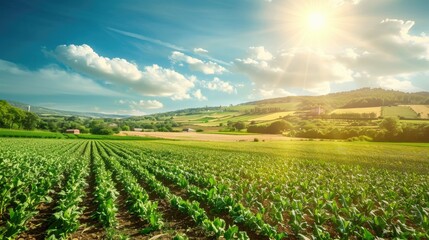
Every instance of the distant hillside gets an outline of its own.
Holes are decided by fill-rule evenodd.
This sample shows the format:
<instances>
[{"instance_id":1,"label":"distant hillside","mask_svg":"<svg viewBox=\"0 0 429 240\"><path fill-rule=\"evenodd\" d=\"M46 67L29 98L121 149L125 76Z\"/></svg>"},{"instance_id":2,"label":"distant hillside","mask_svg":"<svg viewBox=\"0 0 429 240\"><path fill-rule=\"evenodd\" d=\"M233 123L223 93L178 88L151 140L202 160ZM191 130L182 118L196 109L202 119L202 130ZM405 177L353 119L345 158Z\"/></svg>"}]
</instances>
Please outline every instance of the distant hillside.
<instances>
[{"instance_id":1,"label":"distant hillside","mask_svg":"<svg viewBox=\"0 0 429 240\"><path fill-rule=\"evenodd\" d=\"M310 110L320 106L328 112L341 108L359 108L402 105L429 105L429 92L408 93L399 91L380 89L382 88L363 88L351 91L334 93L320 96L292 96L262 100L244 103L234 106L218 106L195 108L182 109L174 111L154 114L147 116L132 117L129 119L136 120L145 119L151 117L191 116L201 114L218 112L225 113L229 112L233 114L238 113L268 113L290 111ZM79 112L58 110L35 106L31 106L31 112L41 115L76 116L96 118L126 118L131 116L123 115L108 114L85 112ZM28 104L21 103L13 101L7 101L12 105L27 110Z\"/></svg>"},{"instance_id":2,"label":"distant hillside","mask_svg":"<svg viewBox=\"0 0 429 240\"><path fill-rule=\"evenodd\" d=\"M328 95L316 96L291 96L278 98L268 99L240 104L243 105L270 105L282 103L298 103L298 109L308 109L313 107L316 105L320 105L326 108L336 109L337 108L351 108L372 107L383 106L398 105L402 104L406 105L419 104L429 104L429 92L408 93L399 91L380 89L382 88L363 88L357 90L327 94Z\"/></svg>"},{"instance_id":3,"label":"distant hillside","mask_svg":"<svg viewBox=\"0 0 429 240\"><path fill-rule=\"evenodd\" d=\"M260 109L260 113L267 112L280 112L285 111L308 110L320 106L329 112L335 109L342 108L359 108L404 105L429 105L429 92L408 93L399 91L389 90L378 88L364 88L351 91L334 93L320 96L292 96L268 99L244 103L234 106L226 106L191 108L156 114L150 116L166 116L189 115L189 116L206 112L243 112L256 110ZM138 119L141 117L135 117Z\"/></svg>"},{"instance_id":4,"label":"distant hillside","mask_svg":"<svg viewBox=\"0 0 429 240\"><path fill-rule=\"evenodd\" d=\"M35 113L39 115L45 115L66 116L75 116L93 118L125 118L130 116L125 115L107 114L99 113L85 112L81 112L69 111L59 110L42 107L30 105L31 107L31 112ZM11 105L21 109L26 110L28 109L29 104L21 103L22 102L11 101L7 100L10 104Z\"/></svg>"}]
</instances>

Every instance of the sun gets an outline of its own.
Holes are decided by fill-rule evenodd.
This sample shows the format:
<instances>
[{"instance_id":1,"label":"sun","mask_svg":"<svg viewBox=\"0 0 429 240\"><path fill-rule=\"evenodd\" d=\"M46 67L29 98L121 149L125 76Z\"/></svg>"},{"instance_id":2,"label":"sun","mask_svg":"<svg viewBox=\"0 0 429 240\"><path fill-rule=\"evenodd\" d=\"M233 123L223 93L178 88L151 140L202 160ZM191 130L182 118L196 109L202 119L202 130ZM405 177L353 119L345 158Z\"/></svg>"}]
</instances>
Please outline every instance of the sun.
<instances>
[{"instance_id":1,"label":"sun","mask_svg":"<svg viewBox=\"0 0 429 240\"><path fill-rule=\"evenodd\" d=\"M326 28L327 22L327 17L324 13L320 12L310 12L307 17L307 26L309 30L314 31L321 31Z\"/></svg>"},{"instance_id":2,"label":"sun","mask_svg":"<svg viewBox=\"0 0 429 240\"><path fill-rule=\"evenodd\" d=\"M279 39L283 40L282 46L291 46L294 48L303 48L324 49L337 48L339 41L354 41L353 34L355 28L362 28L358 23L361 20L356 15L352 7L345 4L339 5L337 0L303 0L299 1L272 1L272 4L267 4L265 12L265 17L269 22L269 28L262 30L265 32L272 32L278 35Z\"/></svg>"}]
</instances>

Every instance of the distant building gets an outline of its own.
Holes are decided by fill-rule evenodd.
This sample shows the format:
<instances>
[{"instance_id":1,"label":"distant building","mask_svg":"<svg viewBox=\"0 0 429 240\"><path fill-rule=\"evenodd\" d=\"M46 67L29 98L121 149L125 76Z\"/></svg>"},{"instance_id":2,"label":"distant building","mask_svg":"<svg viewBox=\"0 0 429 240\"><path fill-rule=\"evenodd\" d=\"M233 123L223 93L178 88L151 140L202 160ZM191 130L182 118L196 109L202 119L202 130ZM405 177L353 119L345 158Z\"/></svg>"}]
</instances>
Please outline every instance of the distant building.
<instances>
[{"instance_id":1,"label":"distant building","mask_svg":"<svg viewBox=\"0 0 429 240\"><path fill-rule=\"evenodd\" d=\"M183 132L195 132L197 131L191 128L185 128L184 127Z\"/></svg>"},{"instance_id":2,"label":"distant building","mask_svg":"<svg viewBox=\"0 0 429 240\"><path fill-rule=\"evenodd\" d=\"M137 132L142 132L143 129L141 128L134 128L134 131Z\"/></svg>"},{"instance_id":3,"label":"distant building","mask_svg":"<svg viewBox=\"0 0 429 240\"><path fill-rule=\"evenodd\" d=\"M80 130L78 129L68 129L67 128L66 133L75 134L80 134Z\"/></svg>"}]
</instances>

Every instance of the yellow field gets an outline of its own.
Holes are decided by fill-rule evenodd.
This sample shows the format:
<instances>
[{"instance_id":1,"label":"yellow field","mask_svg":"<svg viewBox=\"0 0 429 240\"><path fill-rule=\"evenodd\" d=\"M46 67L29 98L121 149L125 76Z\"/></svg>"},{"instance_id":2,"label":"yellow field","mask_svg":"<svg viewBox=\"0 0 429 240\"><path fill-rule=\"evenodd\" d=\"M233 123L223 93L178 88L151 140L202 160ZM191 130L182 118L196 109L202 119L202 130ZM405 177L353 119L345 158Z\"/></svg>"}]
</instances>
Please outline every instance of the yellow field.
<instances>
[{"instance_id":1,"label":"yellow field","mask_svg":"<svg viewBox=\"0 0 429 240\"><path fill-rule=\"evenodd\" d=\"M286 112L278 112L271 114L260 117L259 118L251 119L251 121L266 121L275 120L285 116L289 116L294 114L296 112L294 111L290 111Z\"/></svg>"},{"instance_id":2,"label":"yellow field","mask_svg":"<svg viewBox=\"0 0 429 240\"><path fill-rule=\"evenodd\" d=\"M378 118L381 114L381 107L369 107L365 108L353 108L337 109L330 113L342 114L347 113L361 113L359 114L366 113L371 113L373 112L377 114L377 116Z\"/></svg>"},{"instance_id":3,"label":"yellow field","mask_svg":"<svg viewBox=\"0 0 429 240\"><path fill-rule=\"evenodd\" d=\"M420 117L423 119L429 119L429 106L425 105L405 105L411 107L418 115L420 112Z\"/></svg>"}]
</instances>

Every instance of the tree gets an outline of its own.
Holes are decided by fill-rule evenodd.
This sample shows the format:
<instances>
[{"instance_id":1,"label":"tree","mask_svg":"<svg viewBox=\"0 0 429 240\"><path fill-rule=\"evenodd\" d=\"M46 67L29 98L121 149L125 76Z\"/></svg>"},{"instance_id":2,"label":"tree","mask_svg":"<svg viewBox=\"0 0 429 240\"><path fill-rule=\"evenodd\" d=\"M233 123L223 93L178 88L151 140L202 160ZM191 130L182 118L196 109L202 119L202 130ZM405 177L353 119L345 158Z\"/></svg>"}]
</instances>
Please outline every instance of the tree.
<instances>
[{"instance_id":1,"label":"tree","mask_svg":"<svg viewBox=\"0 0 429 240\"><path fill-rule=\"evenodd\" d=\"M22 122L25 116L25 112L23 110L10 106L9 111L9 112L12 116L12 122L11 120L9 128L13 128L15 123L20 129L22 126Z\"/></svg>"},{"instance_id":2,"label":"tree","mask_svg":"<svg viewBox=\"0 0 429 240\"><path fill-rule=\"evenodd\" d=\"M276 134L282 133L284 131L292 129L292 124L284 120L279 120L281 121L277 121L270 124L267 129L267 133Z\"/></svg>"},{"instance_id":3,"label":"tree","mask_svg":"<svg viewBox=\"0 0 429 240\"><path fill-rule=\"evenodd\" d=\"M23 120L23 124L22 124L24 129L29 130L34 130L37 126L39 121L40 121L39 117L35 114L30 112L25 112L25 116Z\"/></svg>"},{"instance_id":4,"label":"tree","mask_svg":"<svg viewBox=\"0 0 429 240\"><path fill-rule=\"evenodd\" d=\"M233 127L239 131L246 128L246 126L244 122L239 121L239 122L234 123L233 126Z\"/></svg>"},{"instance_id":5,"label":"tree","mask_svg":"<svg viewBox=\"0 0 429 240\"><path fill-rule=\"evenodd\" d=\"M388 135L392 136L396 136L400 133L402 132L402 127L400 122L398 118L394 117L387 117L389 118L385 118L380 124L380 128L384 129L386 130Z\"/></svg>"},{"instance_id":6,"label":"tree","mask_svg":"<svg viewBox=\"0 0 429 240\"><path fill-rule=\"evenodd\" d=\"M109 135L113 134L114 133L112 129L102 120L92 120L90 123L90 131L92 134Z\"/></svg>"}]
</instances>

